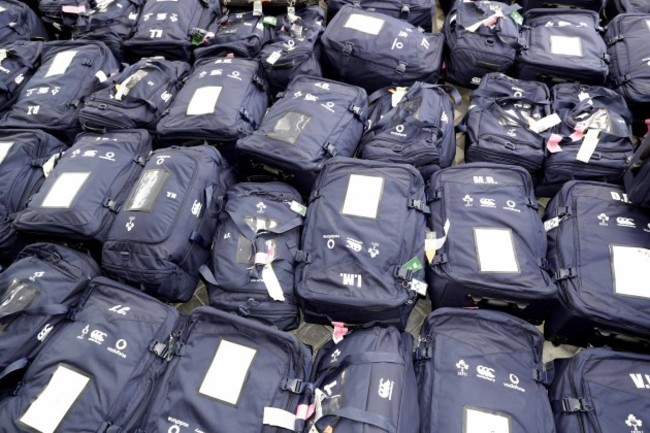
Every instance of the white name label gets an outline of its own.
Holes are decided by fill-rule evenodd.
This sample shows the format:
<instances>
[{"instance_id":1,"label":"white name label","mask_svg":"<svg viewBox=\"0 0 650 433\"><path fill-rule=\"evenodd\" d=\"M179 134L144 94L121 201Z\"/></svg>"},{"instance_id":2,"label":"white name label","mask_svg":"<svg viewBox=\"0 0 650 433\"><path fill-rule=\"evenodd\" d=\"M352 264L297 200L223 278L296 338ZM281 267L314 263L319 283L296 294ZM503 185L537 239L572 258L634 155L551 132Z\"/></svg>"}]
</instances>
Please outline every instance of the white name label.
<instances>
[{"instance_id":1,"label":"white name label","mask_svg":"<svg viewBox=\"0 0 650 433\"><path fill-rule=\"evenodd\" d=\"M45 76L46 78L49 77L64 74L76 55L77 51L72 50L68 50L56 54Z\"/></svg>"},{"instance_id":2,"label":"white name label","mask_svg":"<svg viewBox=\"0 0 650 433\"><path fill-rule=\"evenodd\" d=\"M567 36L551 35L550 38L551 52L556 55L573 56L583 57L583 53L581 39L580 37L571 37Z\"/></svg>"},{"instance_id":3,"label":"white name label","mask_svg":"<svg viewBox=\"0 0 650 433\"><path fill-rule=\"evenodd\" d=\"M515 247L511 230L507 229L485 228L475 228L474 233L477 255L479 263L480 272L492 272L515 273L520 272L516 256Z\"/></svg>"},{"instance_id":4,"label":"white name label","mask_svg":"<svg viewBox=\"0 0 650 433\"><path fill-rule=\"evenodd\" d=\"M639 247L635 247L612 245L611 247L612 269L615 293L619 295L635 296L650 299L650 281L647 277L647 273L650 268L650 250Z\"/></svg>"},{"instance_id":5,"label":"white name label","mask_svg":"<svg viewBox=\"0 0 650 433\"><path fill-rule=\"evenodd\" d=\"M207 86L196 89L188 106L186 114L189 115L202 115L214 113L222 88L221 86Z\"/></svg>"},{"instance_id":6,"label":"white name label","mask_svg":"<svg viewBox=\"0 0 650 433\"><path fill-rule=\"evenodd\" d=\"M348 186L342 210L341 212L346 215L376 219L378 213L379 207L383 192L384 178L377 176L369 176L352 174L349 179Z\"/></svg>"},{"instance_id":7,"label":"white name label","mask_svg":"<svg viewBox=\"0 0 650 433\"><path fill-rule=\"evenodd\" d=\"M463 433L510 433L511 429L511 421L509 416L504 415L473 408L465 407L464 410L464 424Z\"/></svg>"},{"instance_id":8,"label":"white name label","mask_svg":"<svg viewBox=\"0 0 650 433\"><path fill-rule=\"evenodd\" d=\"M348 19L344 25L344 28L348 28L359 31L369 34L374 35L378 35L382 28L384 23L384 20L377 18L368 16L361 14L351 14Z\"/></svg>"},{"instance_id":9,"label":"white name label","mask_svg":"<svg viewBox=\"0 0 650 433\"><path fill-rule=\"evenodd\" d=\"M90 378L63 365L58 365L50 381L43 390L38 397L29 407L19 421L23 424L41 433L54 433L57 428L67 413L90 382Z\"/></svg>"},{"instance_id":10,"label":"white name label","mask_svg":"<svg viewBox=\"0 0 650 433\"><path fill-rule=\"evenodd\" d=\"M222 340L212 362L200 387L199 393L212 398L234 405L236 405L238 401L252 363L257 352L255 349L226 340Z\"/></svg>"},{"instance_id":11,"label":"white name label","mask_svg":"<svg viewBox=\"0 0 650 433\"><path fill-rule=\"evenodd\" d=\"M55 181L42 202L41 207L50 208L69 208L78 193L84 185L90 175L90 172L70 172L68 173L62 173Z\"/></svg>"},{"instance_id":12,"label":"white name label","mask_svg":"<svg viewBox=\"0 0 650 433\"><path fill-rule=\"evenodd\" d=\"M2 163L11 149L14 144L14 142L0 142L0 164L3 164Z\"/></svg>"}]
</instances>

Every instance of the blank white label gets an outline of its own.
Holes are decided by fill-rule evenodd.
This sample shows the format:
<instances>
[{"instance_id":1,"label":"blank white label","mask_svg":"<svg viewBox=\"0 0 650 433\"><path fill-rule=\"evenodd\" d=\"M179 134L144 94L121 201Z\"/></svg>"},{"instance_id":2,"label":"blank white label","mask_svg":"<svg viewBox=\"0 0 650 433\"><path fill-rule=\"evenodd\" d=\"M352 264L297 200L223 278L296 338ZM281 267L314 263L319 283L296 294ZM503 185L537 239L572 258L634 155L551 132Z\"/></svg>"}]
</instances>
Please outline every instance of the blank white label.
<instances>
[{"instance_id":1,"label":"blank white label","mask_svg":"<svg viewBox=\"0 0 650 433\"><path fill-rule=\"evenodd\" d=\"M650 30L650 19L648 20L646 20L646 24L648 28L649 32Z\"/></svg>"},{"instance_id":2,"label":"blank white label","mask_svg":"<svg viewBox=\"0 0 650 433\"><path fill-rule=\"evenodd\" d=\"M73 50L69 50L58 53L54 58L45 76L46 78L52 76L64 74L74 58L77 52Z\"/></svg>"},{"instance_id":3,"label":"blank white label","mask_svg":"<svg viewBox=\"0 0 650 433\"><path fill-rule=\"evenodd\" d=\"M349 17L344 26L344 28L348 28L363 32L369 34L374 35L378 35L382 28L385 20L361 14L353 14L349 16Z\"/></svg>"},{"instance_id":4,"label":"blank white label","mask_svg":"<svg viewBox=\"0 0 650 433\"><path fill-rule=\"evenodd\" d=\"M579 37L571 37L565 36L551 35L550 38L551 48L551 52L557 55L576 56L581 57L583 56L581 38Z\"/></svg>"},{"instance_id":5,"label":"blank white label","mask_svg":"<svg viewBox=\"0 0 650 433\"><path fill-rule=\"evenodd\" d=\"M0 142L0 164L3 164L2 163L11 149L14 144L14 142Z\"/></svg>"},{"instance_id":6,"label":"blank white label","mask_svg":"<svg viewBox=\"0 0 650 433\"><path fill-rule=\"evenodd\" d=\"M342 214L375 219L377 217L380 201L382 197L384 181L384 177L359 175L352 174L350 176L344 203L342 210Z\"/></svg>"},{"instance_id":7,"label":"blank white label","mask_svg":"<svg viewBox=\"0 0 650 433\"><path fill-rule=\"evenodd\" d=\"M611 245L612 269L615 294L640 297L650 299L650 281L647 277L647 273L650 268L650 251L646 248Z\"/></svg>"},{"instance_id":8,"label":"blank white label","mask_svg":"<svg viewBox=\"0 0 650 433\"><path fill-rule=\"evenodd\" d=\"M508 416L472 408L464 407L464 426L463 433L510 433L511 429L510 424L510 417Z\"/></svg>"},{"instance_id":9,"label":"blank white label","mask_svg":"<svg viewBox=\"0 0 650 433\"><path fill-rule=\"evenodd\" d=\"M207 86L196 89L188 106L186 114L189 115L201 115L214 113L218 99L222 90L222 86Z\"/></svg>"},{"instance_id":10,"label":"blank white label","mask_svg":"<svg viewBox=\"0 0 650 433\"><path fill-rule=\"evenodd\" d=\"M474 234L480 272L495 272L516 273L520 272L518 264L511 229L481 228L474 228Z\"/></svg>"},{"instance_id":11,"label":"blank white label","mask_svg":"<svg viewBox=\"0 0 650 433\"><path fill-rule=\"evenodd\" d=\"M56 180L50 189L43 201L40 207L51 208L68 208L76 196L83 186L90 175L90 172L72 172L68 173L62 173Z\"/></svg>"},{"instance_id":12,"label":"blank white label","mask_svg":"<svg viewBox=\"0 0 650 433\"><path fill-rule=\"evenodd\" d=\"M25 413L20 419L21 423L41 433L53 433L61 422L69 410L84 390L90 381L90 378L63 365L58 365L50 381L37 398L30 406Z\"/></svg>"},{"instance_id":13,"label":"blank white label","mask_svg":"<svg viewBox=\"0 0 650 433\"><path fill-rule=\"evenodd\" d=\"M204 395L233 405L237 404L242 389L247 378L250 367L257 352L255 349L226 340L222 340L211 364L199 389L199 393Z\"/></svg>"}]
</instances>

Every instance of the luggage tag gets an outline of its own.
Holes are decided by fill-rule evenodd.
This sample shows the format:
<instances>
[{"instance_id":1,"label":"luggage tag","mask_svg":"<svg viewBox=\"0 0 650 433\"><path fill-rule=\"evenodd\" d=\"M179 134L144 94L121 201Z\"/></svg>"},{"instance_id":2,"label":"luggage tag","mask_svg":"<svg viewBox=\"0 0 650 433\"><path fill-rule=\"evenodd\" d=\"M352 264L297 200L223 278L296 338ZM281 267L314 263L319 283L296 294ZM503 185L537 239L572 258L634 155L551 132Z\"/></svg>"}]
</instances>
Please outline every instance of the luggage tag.
<instances>
[{"instance_id":1,"label":"luggage tag","mask_svg":"<svg viewBox=\"0 0 650 433\"><path fill-rule=\"evenodd\" d=\"M256 253L255 258L255 263L265 263L261 275L263 281L270 297L275 301L285 302L285 298L281 286L272 266L272 263L275 257L275 242L271 240L266 241L267 253Z\"/></svg>"},{"instance_id":2,"label":"luggage tag","mask_svg":"<svg viewBox=\"0 0 650 433\"><path fill-rule=\"evenodd\" d=\"M64 13L75 14L77 15L82 14L86 12L86 8L85 5L76 6L74 5L63 5L60 10Z\"/></svg>"},{"instance_id":3,"label":"luggage tag","mask_svg":"<svg viewBox=\"0 0 650 433\"><path fill-rule=\"evenodd\" d=\"M253 16L262 16L263 14L263 10L262 1L260 0L255 0L253 6Z\"/></svg>"},{"instance_id":4,"label":"luggage tag","mask_svg":"<svg viewBox=\"0 0 650 433\"><path fill-rule=\"evenodd\" d=\"M576 160L588 163L596 148L599 142L600 130L596 129L589 129L587 132L576 157Z\"/></svg>"},{"instance_id":5,"label":"luggage tag","mask_svg":"<svg viewBox=\"0 0 650 433\"><path fill-rule=\"evenodd\" d=\"M547 130L561 123L562 121L556 112L552 114L547 116L541 119L536 121L531 119L529 122L529 129L533 132L538 134Z\"/></svg>"},{"instance_id":6,"label":"luggage tag","mask_svg":"<svg viewBox=\"0 0 650 433\"><path fill-rule=\"evenodd\" d=\"M524 20L522 15L520 14L518 10L514 10L510 15L510 17L516 24L520 26L522 25Z\"/></svg>"},{"instance_id":7,"label":"luggage tag","mask_svg":"<svg viewBox=\"0 0 650 433\"><path fill-rule=\"evenodd\" d=\"M123 82L117 85L117 91L115 95L115 100L121 101L124 96L127 96L131 89L150 73L146 71L140 70L130 76Z\"/></svg>"},{"instance_id":8,"label":"luggage tag","mask_svg":"<svg viewBox=\"0 0 650 433\"><path fill-rule=\"evenodd\" d=\"M264 16L262 20L262 24L267 27L273 27L277 26L277 17L273 16Z\"/></svg>"},{"instance_id":9,"label":"luggage tag","mask_svg":"<svg viewBox=\"0 0 650 433\"><path fill-rule=\"evenodd\" d=\"M5 49L0 49L0 63L7 58L7 50Z\"/></svg>"},{"instance_id":10,"label":"luggage tag","mask_svg":"<svg viewBox=\"0 0 650 433\"><path fill-rule=\"evenodd\" d=\"M473 33L477 31L481 26L489 27L497 23L498 19L504 16L502 11L499 9L492 15L482 20L477 22L466 28L466 30Z\"/></svg>"},{"instance_id":11,"label":"luggage tag","mask_svg":"<svg viewBox=\"0 0 650 433\"><path fill-rule=\"evenodd\" d=\"M443 229L445 234L440 238L436 238L436 231L427 231L425 239L425 254L429 263L431 263L433 260L437 251L445 244L450 226L450 221L446 219Z\"/></svg>"},{"instance_id":12,"label":"luggage tag","mask_svg":"<svg viewBox=\"0 0 650 433\"><path fill-rule=\"evenodd\" d=\"M292 0L288 2L287 11L287 15L291 23L294 24L299 18L296 14L295 6L295 2L296 1Z\"/></svg>"},{"instance_id":13,"label":"luggage tag","mask_svg":"<svg viewBox=\"0 0 650 433\"><path fill-rule=\"evenodd\" d=\"M391 96L391 107L394 108L399 104L408 91L408 87L396 87L393 89L389 89L389 91L392 95Z\"/></svg>"},{"instance_id":14,"label":"luggage tag","mask_svg":"<svg viewBox=\"0 0 650 433\"><path fill-rule=\"evenodd\" d=\"M302 41L303 39L303 26L295 23L293 25L292 23L291 29L294 33L299 41Z\"/></svg>"},{"instance_id":15,"label":"luggage tag","mask_svg":"<svg viewBox=\"0 0 650 433\"><path fill-rule=\"evenodd\" d=\"M562 149L558 143L562 140L562 136L558 134L551 134L551 135L548 139L546 144L547 150L551 153L557 153L562 151Z\"/></svg>"},{"instance_id":16,"label":"luggage tag","mask_svg":"<svg viewBox=\"0 0 650 433\"><path fill-rule=\"evenodd\" d=\"M275 65L282 55L282 51L280 50L275 50L277 51L273 51L266 59L266 62L271 65Z\"/></svg>"},{"instance_id":17,"label":"luggage tag","mask_svg":"<svg viewBox=\"0 0 650 433\"><path fill-rule=\"evenodd\" d=\"M296 201L292 201L290 204L290 210L304 217L306 216L307 208L308 207Z\"/></svg>"},{"instance_id":18,"label":"luggage tag","mask_svg":"<svg viewBox=\"0 0 650 433\"><path fill-rule=\"evenodd\" d=\"M332 334L332 340L333 340L335 344L337 344L344 339L344 337L349 331L350 330L346 327L344 322L332 322L333 329Z\"/></svg>"}]
</instances>

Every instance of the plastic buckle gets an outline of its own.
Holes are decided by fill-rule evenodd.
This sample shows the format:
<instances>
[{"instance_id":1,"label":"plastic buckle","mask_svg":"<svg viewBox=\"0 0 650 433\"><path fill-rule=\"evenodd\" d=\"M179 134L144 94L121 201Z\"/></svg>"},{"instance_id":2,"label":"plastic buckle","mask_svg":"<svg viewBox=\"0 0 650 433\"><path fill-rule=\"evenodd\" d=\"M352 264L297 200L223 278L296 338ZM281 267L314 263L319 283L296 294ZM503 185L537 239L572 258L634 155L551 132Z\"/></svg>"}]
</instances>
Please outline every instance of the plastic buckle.
<instances>
[{"instance_id":1,"label":"plastic buckle","mask_svg":"<svg viewBox=\"0 0 650 433\"><path fill-rule=\"evenodd\" d=\"M566 279L572 278L576 276L574 268L562 268L555 272L555 281L560 281Z\"/></svg>"},{"instance_id":2,"label":"plastic buckle","mask_svg":"<svg viewBox=\"0 0 650 433\"><path fill-rule=\"evenodd\" d=\"M149 349L152 352L162 359L167 359L167 351L168 347L167 343L165 343L161 342L156 339L150 344Z\"/></svg>"},{"instance_id":3,"label":"plastic buckle","mask_svg":"<svg viewBox=\"0 0 650 433\"><path fill-rule=\"evenodd\" d=\"M406 68L407 64L403 62L400 62L396 69L396 72L401 75L402 75L406 72Z\"/></svg>"},{"instance_id":4,"label":"plastic buckle","mask_svg":"<svg viewBox=\"0 0 650 433\"><path fill-rule=\"evenodd\" d=\"M430 210L426 203L422 200L418 199L409 199L408 207L411 208L415 209L425 214L430 214Z\"/></svg>"},{"instance_id":5,"label":"plastic buckle","mask_svg":"<svg viewBox=\"0 0 650 433\"><path fill-rule=\"evenodd\" d=\"M406 269L402 267L396 267L394 271L394 277L404 281L411 281L413 278L413 271L410 269Z\"/></svg>"},{"instance_id":6,"label":"plastic buckle","mask_svg":"<svg viewBox=\"0 0 650 433\"><path fill-rule=\"evenodd\" d=\"M561 400L562 404L562 410L565 412L571 412L569 413L578 412L587 412L593 410L592 406L588 403L582 398L565 398Z\"/></svg>"},{"instance_id":7,"label":"plastic buckle","mask_svg":"<svg viewBox=\"0 0 650 433\"><path fill-rule=\"evenodd\" d=\"M348 110L355 114L355 115L360 116L362 112L362 111L361 107L351 104L348 108Z\"/></svg>"},{"instance_id":8,"label":"plastic buckle","mask_svg":"<svg viewBox=\"0 0 650 433\"><path fill-rule=\"evenodd\" d=\"M296 394L302 394L305 389L305 383L301 379L293 378L283 378L281 385L281 389Z\"/></svg>"},{"instance_id":9,"label":"plastic buckle","mask_svg":"<svg viewBox=\"0 0 650 433\"><path fill-rule=\"evenodd\" d=\"M298 250L295 255L295 261L301 263L310 263L311 259L311 254L302 250Z\"/></svg>"}]
</instances>

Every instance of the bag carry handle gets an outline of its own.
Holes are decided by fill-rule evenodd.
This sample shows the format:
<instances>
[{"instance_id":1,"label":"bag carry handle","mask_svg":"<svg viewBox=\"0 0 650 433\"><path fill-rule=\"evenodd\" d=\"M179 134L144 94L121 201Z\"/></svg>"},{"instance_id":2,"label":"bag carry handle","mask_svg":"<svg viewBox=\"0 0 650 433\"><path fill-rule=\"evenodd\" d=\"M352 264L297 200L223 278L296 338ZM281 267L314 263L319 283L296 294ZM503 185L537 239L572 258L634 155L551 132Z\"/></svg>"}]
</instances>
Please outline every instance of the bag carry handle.
<instances>
[{"instance_id":1,"label":"bag carry handle","mask_svg":"<svg viewBox=\"0 0 650 433\"><path fill-rule=\"evenodd\" d=\"M484 305L484 306L498 309L502 309L506 308L513 311L522 312L529 306L529 302L514 301L510 300L490 298L481 296L467 295L468 300L476 306Z\"/></svg>"}]
</instances>

